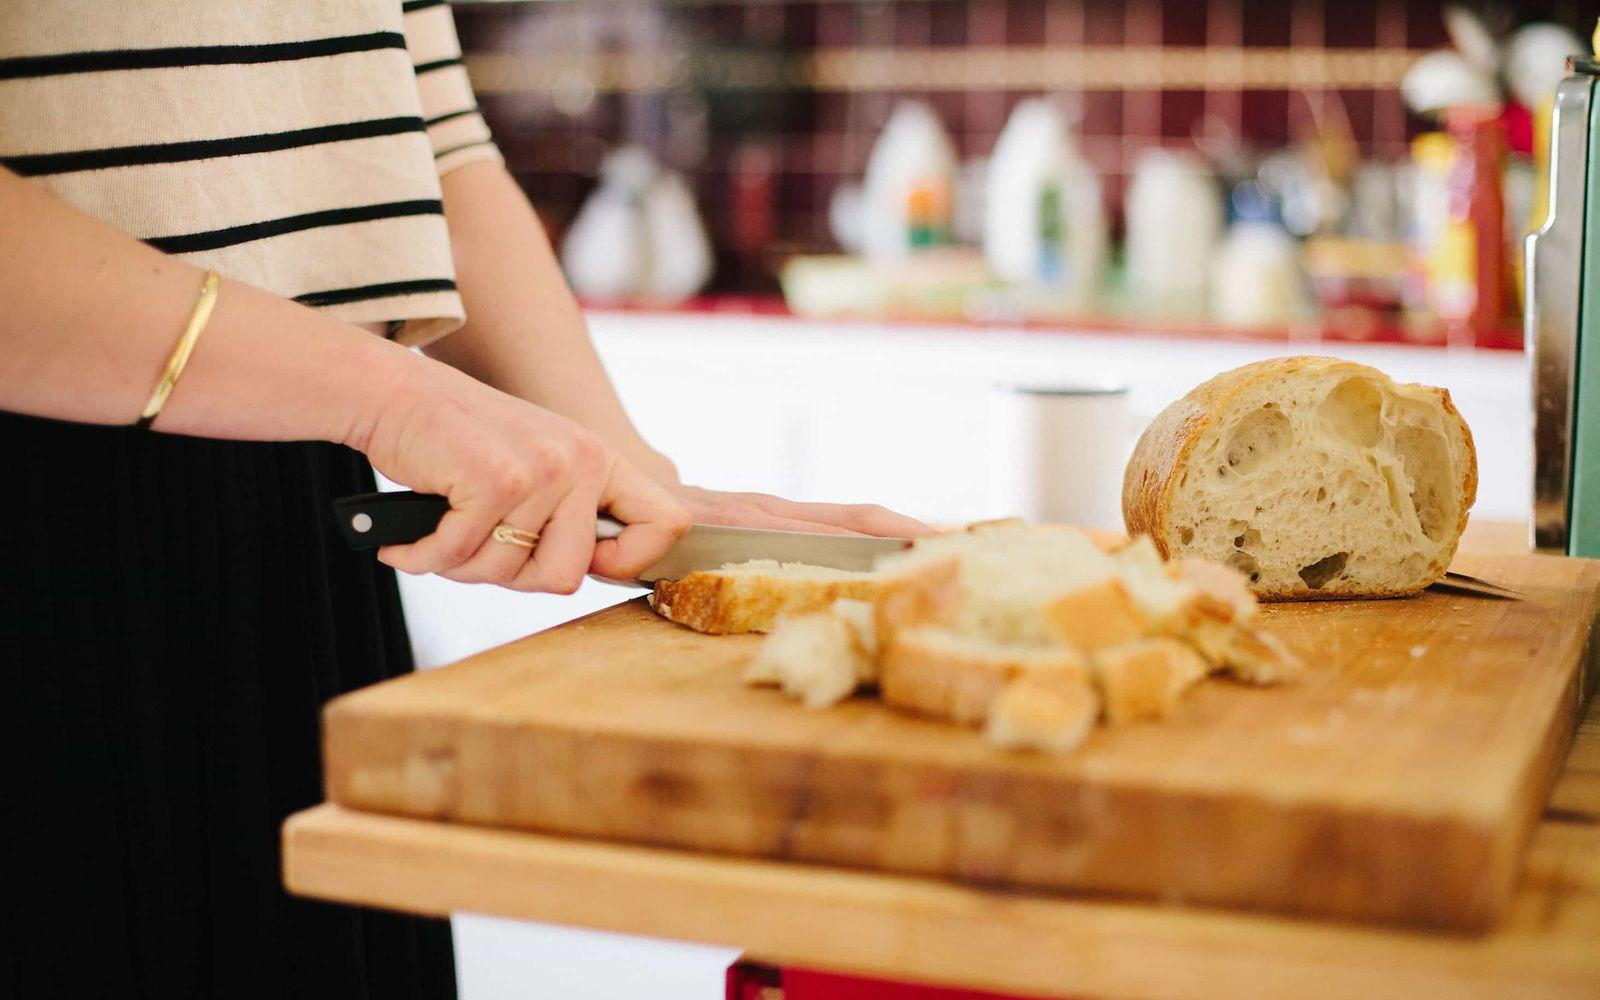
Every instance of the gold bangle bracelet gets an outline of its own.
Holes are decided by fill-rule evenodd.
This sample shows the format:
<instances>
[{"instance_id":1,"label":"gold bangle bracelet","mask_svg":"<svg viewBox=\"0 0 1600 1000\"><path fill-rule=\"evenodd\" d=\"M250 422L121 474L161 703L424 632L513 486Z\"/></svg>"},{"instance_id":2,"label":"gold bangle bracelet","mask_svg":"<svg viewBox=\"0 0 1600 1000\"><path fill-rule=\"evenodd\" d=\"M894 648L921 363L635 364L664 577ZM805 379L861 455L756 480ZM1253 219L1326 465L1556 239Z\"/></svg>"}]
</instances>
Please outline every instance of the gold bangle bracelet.
<instances>
[{"instance_id":1,"label":"gold bangle bracelet","mask_svg":"<svg viewBox=\"0 0 1600 1000\"><path fill-rule=\"evenodd\" d=\"M195 346L211 315L218 295L220 278L216 271L207 271L197 300L188 322L169 359L163 373L134 426L139 429L148 429L161 412L183 371Z\"/></svg>"}]
</instances>

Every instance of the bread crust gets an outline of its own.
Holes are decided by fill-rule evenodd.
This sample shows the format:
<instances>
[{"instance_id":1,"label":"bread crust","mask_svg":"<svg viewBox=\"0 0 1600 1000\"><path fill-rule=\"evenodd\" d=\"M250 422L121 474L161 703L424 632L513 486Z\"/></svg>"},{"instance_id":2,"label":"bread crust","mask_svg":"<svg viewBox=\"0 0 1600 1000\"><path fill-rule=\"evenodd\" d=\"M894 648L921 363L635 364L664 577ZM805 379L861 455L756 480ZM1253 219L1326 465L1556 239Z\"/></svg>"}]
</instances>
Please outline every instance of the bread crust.
<instances>
[{"instance_id":1,"label":"bread crust","mask_svg":"<svg viewBox=\"0 0 1600 1000\"><path fill-rule=\"evenodd\" d=\"M1179 640L1167 636L1136 640L1103 652L1094 658L1095 675L1107 721L1114 725L1165 718L1173 710L1184 692L1209 673L1208 665L1198 652Z\"/></svg>"},{"instance_id":2,"label":"bread crust","mask_svg":"<svg viewBox=\"0 0 1600 1000\"><path fill-rule=\"evenodd\" d=\"M1036 674L1058 674L1089 683L1088 661L1074 649L1059 647L1040 651L1018 650L1010 656L1003 646L981 653L931 642L932 629L905 629L883 645L879 666L879 691L884 702L900 709L965 725L981 725L988 717L992 705L1009 683L1020 677Z\"/></svg>"},{"instance_id":3,"label":"bread crust","mask_svg":"<svg viewBox=\"0 0 1600 1000\"><path fill-rule=\"evenodd\" d=\"M1234 400L1260 383L1277 377L1342 370L1388 385L1399 385L1382 371L1367 365L1328 357L1305 355L1259 361L1222 373L1201 384L1163 410L1141 435L1125 470L1122 491L1122 510L1129 535L1149 534L1163 558L1173 559L1170 514L1174 498L1194 447L1231 407ZM1277 590L1255 590L1258 599L1307 601L1405 597L1419 592L1442 577L1468 520L1477 489L1477 456L1471 432L1445 389L1415 384L1402 385L1432 394L1449 420L1453 419L1464 437L1466 464L1459 479L1459 519L1450 548L1436 573L1414 587L1352 593L1331 593L1302 586Z\"/></svg>"},{"instance_id":4,"label":"bread crust","mask_svg":"<svg viewBox=\"0 0 1600 1000\"><path fill-rule=\"evenodd\" d=\"M952 554L946 556L937 556L885 573L873 600L873 623L879 644L888 644L901 629L927 625L947 626L954 623L959 614L963 596L961 584L961 561L959 556Z\"/></svg>"},{"instance_id":5,"label":"bread crust","mask_svg":"<svg viewBox=\"0 0 1600 1000\"><path fill-rule=\"evenodd\" d=\"M1061 675L1042 675L1035 673L1013 679L1000 693L991 706L985 729L985 738L996 745L1017 749L1031 749L1060 754L1074 750L1087 739L1100 712L1099 698L1091 684L1085 680Z\"/></svg>"},{"instance_id":6,"label":"bread crust","mask_svg":"<svg viewBox=\"0 0 1600 1000\"><path fill-rule=\"evenodd\" d=\"M1141 637L1151 631L1151 623L1120 580L1107 579L1063 595L1050 602L1044 609L1047 625L1060 641L1090 653Z\"/></svg>"},{"instance_id":7,"label":"bread crust","mask_svg":"<svg viewBox=\"0 0 1600 1000\"><path fill-rule=\"evenodd\" d=\"M760 574L736 575L713 571L692 573L678 581L656 581L651 597L652 608L663 617L703 633L722 634L771 631L779 617L824 611L840 598L870 601L876 597L881 582L870 577L835 580L769 577Z\"/></svg>"}]
</instances>

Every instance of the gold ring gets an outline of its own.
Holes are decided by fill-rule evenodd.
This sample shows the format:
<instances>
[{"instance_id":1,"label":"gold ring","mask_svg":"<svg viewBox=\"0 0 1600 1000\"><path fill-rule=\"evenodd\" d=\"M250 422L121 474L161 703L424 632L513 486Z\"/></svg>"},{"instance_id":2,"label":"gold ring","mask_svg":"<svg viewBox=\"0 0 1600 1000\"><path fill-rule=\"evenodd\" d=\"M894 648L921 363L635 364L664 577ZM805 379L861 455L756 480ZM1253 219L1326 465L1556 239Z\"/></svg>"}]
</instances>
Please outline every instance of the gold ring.
<instances>
[{"instance_id":1,"label":"gold ring","mask_svg":"<svg viewBox=\"0 0 1600 1000\"><path fill-rule=\"evenodd\" d=\"M528 532L503 522L493 528L491 535L496 540L532 550L536 546L539 536L537 532Z\"/></svg>"}]
</instances>

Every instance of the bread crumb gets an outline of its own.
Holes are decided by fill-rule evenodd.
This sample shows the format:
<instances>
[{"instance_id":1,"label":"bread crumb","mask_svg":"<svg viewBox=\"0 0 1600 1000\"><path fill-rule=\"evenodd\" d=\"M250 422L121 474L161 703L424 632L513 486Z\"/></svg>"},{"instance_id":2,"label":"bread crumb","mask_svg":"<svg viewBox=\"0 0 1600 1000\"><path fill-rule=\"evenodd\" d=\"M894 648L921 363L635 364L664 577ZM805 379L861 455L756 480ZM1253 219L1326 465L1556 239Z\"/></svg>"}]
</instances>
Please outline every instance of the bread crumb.
<instances>
[{"instance_id":1,"label":"bread crumb","mask_svg":"<svg viewBox=\"0 0 1600 1000\"><path fill-rule=\"evenodd\" d=\"M1409 656L1413 659L1419 659L1425 655L1427 651L1427 646L1418 644L1409 648Z\"/></svg>"}]
</instances>

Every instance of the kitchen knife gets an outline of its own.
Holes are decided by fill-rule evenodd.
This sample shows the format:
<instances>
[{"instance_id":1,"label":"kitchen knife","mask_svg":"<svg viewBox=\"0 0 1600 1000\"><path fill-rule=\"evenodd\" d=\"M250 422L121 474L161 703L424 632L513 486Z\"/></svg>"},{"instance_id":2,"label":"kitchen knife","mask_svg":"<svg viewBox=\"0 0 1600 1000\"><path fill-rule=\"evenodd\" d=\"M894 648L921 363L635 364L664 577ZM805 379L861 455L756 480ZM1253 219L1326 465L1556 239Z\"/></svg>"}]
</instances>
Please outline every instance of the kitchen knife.
<instances>
[{"instance_id":1,"label":"kitchen knife","mask_svg":"<svg viewBox=\"0 0 1600 1000\"><path fill-rule=\"evenodd\" d=\"M1435 589L1480 596L1511 600L1525 600L1525 595L1513 589L1499 585L1483 579L1448 570L1444 578L1430 586Z\"/></svg>"},{"instance_id":2,"label":"kitchen knife","mask_svg":"<svg viewBox=\"0 0 1600 1000\"><path fill-rule=\"evenodd\" d=\"M750 529L697 524L656 563L639 576L638 583L649 584L659 579L677 580L694 571L716 569L726 564L761 559L808 564L848 570L869 570L878 555L905 548L907 539ZM432 533L450 507L445 497L401 491L364 494L342 498L333 502L339 530L351 549L370 550L384 545L412 543ZM1523 599L1522 593L1464 574L1450 572L1433 586L1438 589L1505 599ZM596 538L615 538L622 531L622 524L603 514L597 517Z\"/></svg>"},{"instance_id":3,"label":"kitchen knife","mask_svg":"<svg viewBox=\"0 0 1600 1000\"><path fill-rule=\"evenodd\" d=\"M725 564L764 559L850 570L869 570L877 556L905 548L908 539L696 525L657 562L638 576L639 584L678 579L694 571L717 569ZM402 491L364 494L335 500L333 504L340 533L351 548L361 550L414 542L432 533L450 507L443 496ZM615 537L624 529L621 523L603 514L597 518L596 537L601 540Z\"/></svg>"}]
</instances>

